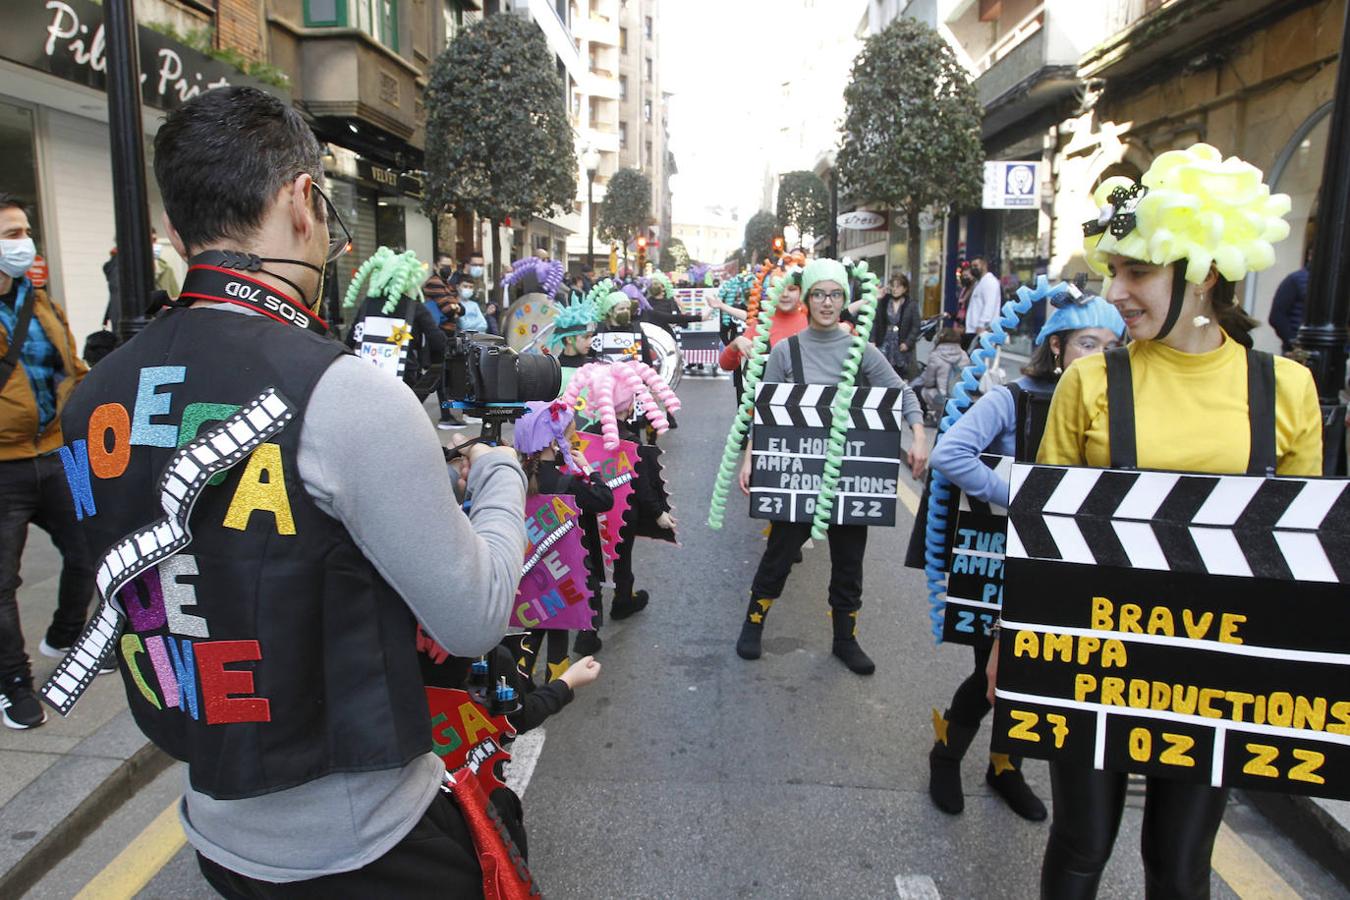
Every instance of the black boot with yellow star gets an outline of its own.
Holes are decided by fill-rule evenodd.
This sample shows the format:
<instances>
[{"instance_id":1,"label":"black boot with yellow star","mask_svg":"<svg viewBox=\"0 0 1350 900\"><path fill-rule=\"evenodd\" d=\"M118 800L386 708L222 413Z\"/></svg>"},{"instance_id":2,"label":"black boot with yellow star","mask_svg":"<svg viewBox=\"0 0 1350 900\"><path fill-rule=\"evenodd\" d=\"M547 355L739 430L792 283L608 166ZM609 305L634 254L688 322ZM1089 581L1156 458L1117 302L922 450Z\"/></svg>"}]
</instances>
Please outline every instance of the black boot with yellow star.
<instances>
[{"instance_id":1,"label":"black boot with yellow star","mask_svg":"<svg viewBox=\"0 0 1350 900\"><path fill-rule=\"evenodd\" d=\"M960 771L961 761L970 744L978 731L978 724L966 724L951 721L933 708L932 717L936 740L930 754L930 771L929 794L935 805L942 811L953 815L960 814L964 808L964 798Z\"/></svg>"},{"instance_id":2,"label":"black boot with yellow star","mask_svg":"<svg viewBox=\"0 0 1350 900\"><path fill-rule=\"evenodd\" d=\"M854 674L869 675L875 673L875 663L862 649L856 638L856 627L858 610L846 611L832 609L831 613L834 637L832 651Z\"/></svg>"},{"instance_id":3,"label":"black boot with yellow star","mask_svg":"<svg viewBox=\"0 0 1350 900\"><path fill-rule=\"evenodd\" d=\"M756 598L752 596L736 647L736 652L742 659L751 660L758 659L762 654L762 635L764 619L774 602L774 598Z\"/></svg>"},{"instance_id":4,"label":"black boot with yellow star","mask_svg":"<svg viewBox=\"0 0 1350 900\"><path fill-rule=\"evenodd\" d=\"M999 753L991 753L989 766L986 773L986 782L1008 805L1016 814L1029 821L1038 822L1047 819L1047 811L1045 805L1034 793L1026 782L1020 770L1021 758Z\"/></svg>"}]
</instances>

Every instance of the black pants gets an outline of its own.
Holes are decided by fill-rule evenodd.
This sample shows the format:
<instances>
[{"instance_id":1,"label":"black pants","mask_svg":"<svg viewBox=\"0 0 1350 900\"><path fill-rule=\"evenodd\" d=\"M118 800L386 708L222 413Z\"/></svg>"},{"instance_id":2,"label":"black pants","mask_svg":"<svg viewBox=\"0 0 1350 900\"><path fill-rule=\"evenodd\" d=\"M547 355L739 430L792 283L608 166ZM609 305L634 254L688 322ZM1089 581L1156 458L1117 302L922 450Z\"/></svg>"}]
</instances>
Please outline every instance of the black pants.
<instances>
[{"instance_id":1,"label":"black pants","mask_svg":"<svg viewBox=\"0 0 1350 900\"><path fill-rule=\"evenodd\" d=\"M831 608L845 612L857 611L862 606L863 567L867 538L867 526L831 525L827 532L831 559L831 571L828 600ZM780 597L798 552L810 535L811 523L773 522L768 543L755 575L751 590L755 599Z\"/></svg>"},{"instance_id":2,"label":"black pants","mask_svg":"<svg viewBox=\"0 0 1350 900\"><path fill-rule=\"evenodd\" d=\"M359 870L297 882L275 883L248 878L223 867L199 854L198 863L204 877L221 895L232 900L253 900L257 898L323 898L363 900L372 897L421 898L482 898L482 875L469 831L462 814L448 793L440 791L420 821L404 839L383 856Z\"/></svg>"},{"instance_id":3,"label":"black pants","mask_svg":"<svg viewBox=\"0 0 1350 900\"><path fill-rule=\"evenodd\" d=\"M21 584L20 563L31 522L47 532L63 559L55 613L49 631L52 640L63 647L77 639L83 627L95 589L95 567L84 536L77 522L71 494L58 454L29 459L0 462L0 680L30 675L29 658L25 651L16 593Z\"/></svg>"},{"instance_id":4,"label":"black pants","mask_svg":"<svg viewBox=\"0 0 1350 900\"><path fill-rule=\"evenodd\" d=\"M633 556L635 537L629 526L625 526L621 534L621 538L615 547L616 559L613 565L612 575L614 584L614 593L613 598L615 602L622 601L626 603L633 596L635 580L633 569Z\"/></svg>"},{"instance_id":5,"label":"black pants","mask_svg":"<svg viewBox=\"0 0 1350 900\"><path fill-rule=\"evenodd\" d=\"M1047 900L1089 900L1095 896L1102 871L1111 854L1126 799L1127 777L1124 773L1096 770L1085 766L1050 763L1053 800L1053 818L1041 876L1041 894ZM1209 897L1212 850L1227 801L1227 789L1150 777L1147 781L1141 844L1147 896L1150 900L1202 900Z\"/></svg>"},{"instance_id":6,"label":"black pants","mask_svg":"<svg viewBox=\"0 0 1350 900\"><path fill-rule=\"evenodd\" d=\"M974 669L958 687L952 698L948 714L949 721L972 726L978 725L991 708L987 698L987 679L986 668L992 648L992 641L971 647L974 653Z\"/></svg>"}]
</instances>

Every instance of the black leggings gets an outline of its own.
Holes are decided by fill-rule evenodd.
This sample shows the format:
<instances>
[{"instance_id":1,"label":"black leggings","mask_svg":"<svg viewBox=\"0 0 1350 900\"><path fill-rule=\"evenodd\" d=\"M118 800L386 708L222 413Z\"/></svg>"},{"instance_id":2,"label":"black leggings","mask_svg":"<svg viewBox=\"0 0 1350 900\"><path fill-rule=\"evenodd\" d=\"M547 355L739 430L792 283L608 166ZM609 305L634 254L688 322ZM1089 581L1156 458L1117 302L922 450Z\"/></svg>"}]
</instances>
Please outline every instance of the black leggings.
<instances>
[{"instance_id":1,"label":"black leggings","mask_svg":"<svg viewBox=\"0 0 1350 900\"><path fill-rule=\"evenodd\" d=\"M1041 876L1041 895L1044 900L1091 900L1096 894L1103 869L1111 854L1126 800L1127 778L1126 773L1096 770L1085 766L1051 762L1050 769L1053 798L1053 818ZM1151 777L1147 778L1141 842L1148 900L1201 900L1210 896L1210 859L1227 801L1227 789Z\"/></svg>"},{"instance_id":2,"label":"black leggings","mask_svg":"<svg viewBox=\"0 0 1350 900\"><path fill-rule=\"evenodd\" d=\"M986 642L972 647L974 658L974 669L958 687L951 701L947 717L949 721L971 726L977 726L991 709L987 696L987 681L986 668L992 648L992 642Z\"/></svg>"}]
</instances>

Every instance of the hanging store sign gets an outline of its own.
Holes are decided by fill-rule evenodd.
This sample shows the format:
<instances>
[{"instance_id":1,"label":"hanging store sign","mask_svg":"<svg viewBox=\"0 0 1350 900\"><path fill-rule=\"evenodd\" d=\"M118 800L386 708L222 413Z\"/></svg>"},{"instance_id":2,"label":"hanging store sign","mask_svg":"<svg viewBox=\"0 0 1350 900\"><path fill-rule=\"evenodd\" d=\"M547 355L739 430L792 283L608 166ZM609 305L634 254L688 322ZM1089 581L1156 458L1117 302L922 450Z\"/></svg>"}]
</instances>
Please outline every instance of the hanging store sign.
<instances>
[{"instance_id":1,"label":"hanging store sign","mask_svg":"<svg viewBox=\"0 0 1350 900\"><path fill-rule=\"evenodd\" d=\"M886 214L865 210L856 210L839 215L836 222L839 228L848 230L871 231L884 229L887 219Z\"/></svg>"},{"instance_id":2,"label":"hanging store sign","mask_svg":"<svg viewBox=\"0 0 1350 900\"><path fill-rule=\"evenodd\" d=\"M1033 209L1038 207L1039 173L1040 163L1036 161L989 161L984 164L983 209Z\"/></svg>"},{"instance_id":3,"label":"hanging store sign","mask_svg":"<svg viewBox=\"0 0 1350 900\"><path fill-rule=\"evenodd\" d=\"M0 58L102 91L106 89L106 45L103 8L89 0L13 0L5 5L5 27L0 30ZM247 85L276 94L284 92L244 75L231 65L211 58L145 26L138 26L138 40L142 101L160 110L172 110L206 90L229 85Z\"/></svg>"}]
</instances>

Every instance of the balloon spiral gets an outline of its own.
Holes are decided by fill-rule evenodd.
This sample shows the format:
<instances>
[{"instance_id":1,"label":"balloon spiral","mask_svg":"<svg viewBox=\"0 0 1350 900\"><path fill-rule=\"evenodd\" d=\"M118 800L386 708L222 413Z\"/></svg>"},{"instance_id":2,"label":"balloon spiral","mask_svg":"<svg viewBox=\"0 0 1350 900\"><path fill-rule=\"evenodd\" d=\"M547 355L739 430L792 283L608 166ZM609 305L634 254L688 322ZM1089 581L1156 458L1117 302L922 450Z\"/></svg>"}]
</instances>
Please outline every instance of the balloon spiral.
<instances>
[{"instance_id":1,"label":"balloon spiral","mask_svg":"<svg viewBox=\"0 0 1350 900\"><path fill-rule=\"evenodd\" d=\"M1045 275L1039 275L1034 291L1024 285L1016 291L1018 299L1004 304L998 317L991 324L991 331L981 335L980 346L972 356L972 363L963 369L961 380L956 384L944 409L944 416L938 428L938 438L953 426L973 402L971 393L979 391L979 381L987 372L997 352L997 348L1008 341L1008 331L1017 327L1022 317L1036 301L1068 289L1062 281L1051 287ZM934 469L930 484L924 555L930 607L929 613L935 642L941 644L945 607L946 578L943 568L949 501L952 495L951 481Z\"/></svg>"}]
</instances>

